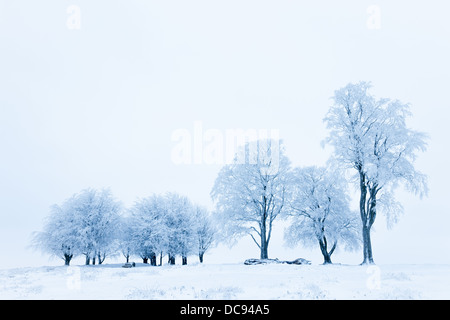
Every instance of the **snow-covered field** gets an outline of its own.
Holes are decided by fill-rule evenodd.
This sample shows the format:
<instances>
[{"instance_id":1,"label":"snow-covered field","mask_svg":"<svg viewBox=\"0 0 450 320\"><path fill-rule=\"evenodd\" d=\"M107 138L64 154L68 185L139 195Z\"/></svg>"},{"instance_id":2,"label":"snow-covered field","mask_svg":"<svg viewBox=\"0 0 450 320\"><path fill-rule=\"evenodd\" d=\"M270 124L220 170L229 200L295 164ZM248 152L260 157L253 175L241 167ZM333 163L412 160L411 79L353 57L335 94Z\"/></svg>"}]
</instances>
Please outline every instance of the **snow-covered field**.
<instances>
[{"instance_id":1,"label":"snow-covered field","mask_svg":"<svg viewBox=\"0 0 450 320\"><path fill-rule=\"evenodd\" d=\"M122 268L120 264L109 264L98 266L72 266L21 268L0 270L0 299L7 299L195 299L350 299L450 299L450 265L382 265L372 266L346 265L293 265L277 264L248 266L237 264L196 264L184 266L179 265L154 267L138 263L135 268Z\"/></svg>"}]
</instances>

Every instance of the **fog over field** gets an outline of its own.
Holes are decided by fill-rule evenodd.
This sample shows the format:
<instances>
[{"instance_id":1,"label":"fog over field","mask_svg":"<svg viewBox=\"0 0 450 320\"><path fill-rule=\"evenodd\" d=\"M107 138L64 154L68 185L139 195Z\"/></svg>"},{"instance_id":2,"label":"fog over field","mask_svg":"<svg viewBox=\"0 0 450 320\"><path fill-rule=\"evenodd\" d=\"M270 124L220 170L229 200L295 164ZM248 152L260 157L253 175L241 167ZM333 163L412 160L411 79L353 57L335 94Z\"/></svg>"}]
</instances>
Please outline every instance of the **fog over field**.
<instances>
[{"instance_id":1,"label":"fog over field","mask_svg":"<svg viewBox=\"0 0 450 320\"><path fill-rule=\"evenodd\" d=\"M102 298L203 299L392 298L449 298L447 273L450 248L448 187L449 127L450 40L449 2L441 1L327 1L316 3L293 1L208 1L204 0L172 1L0 1L0 260L1 298ZM68 226L67 219L46 229L57 204L66 218L81 212L66 201L87 190L108 190L118 204L117 216L137 215L139 200L170 193L185 198L185 206L169 199L153 201L152 214L163 207L171 213L201 207L211 215L215 225L215 242L204 254L203 265L185 239L178 239L177 248L169 248L175 241L163 236L185 233L198 234L200 217L193 215L174 231L165 219L152 215L160 223L142 230L113 228L117 233L133 235L130 260L139 263L139 267L122 270L124 239L113 233L103 265L84 266L86 259L101 257L99 240L88 251L87 238L77 237L69 267L63 267L65 258L49 252L61 249L56 237L36 245L36 234L50 229L55 237ZM281 155L289 161L284 178L265 179L263 199L269 202L257 219L246 185L255 181L249 169L233 162L239 149L265 139L282 140L282 150L267 152L263 168L282 169ZM360 213L361 179L363 172L368 193L364 208L369 223L372 205L369 196L372 189L377 203L369 230L371 243L365 236ZM267 258L284 260L309 259L309 266L278 265L244 266L245 259L262 257L267 244ZM147 258L163 256L162 267L143 266L137 242L153 248ZM340 199L338 204L322 212L308 210L324 199ZM361 172L349 154L366 151L372 138L376 139L374 151L361 156ZM358 265L367 257L367 243L371 244L376 269ZM360 127L345 119L343 110L359 111ZM366 285L373 272L379 273L381 288L371 289ZM314 214L331 214L323 228L312 222ZM66 283L73 276L80 278L81 288L69 290ZM304 196L308 187L324 191L314 199ZM329 252L334 265L323 265L325 252ZM217 288L209 278L202 279L202 272L217 279ZM267 285L256 284L258 276L268 279ZM362 129L346 136L343 128ZM317 188L307 182L319 175ZM261 178L274 177L274 172L262 172ZM167 265L172 252L176 259L175 265ZM328 247L322 245L320 236L328 238ZM189 271L193 278L180 280ZM341 139L351 140L345 149ZM261 217L269 219L263 227ZM79 223L72 229L81 232Z\"/></svg>"}]
</instances>

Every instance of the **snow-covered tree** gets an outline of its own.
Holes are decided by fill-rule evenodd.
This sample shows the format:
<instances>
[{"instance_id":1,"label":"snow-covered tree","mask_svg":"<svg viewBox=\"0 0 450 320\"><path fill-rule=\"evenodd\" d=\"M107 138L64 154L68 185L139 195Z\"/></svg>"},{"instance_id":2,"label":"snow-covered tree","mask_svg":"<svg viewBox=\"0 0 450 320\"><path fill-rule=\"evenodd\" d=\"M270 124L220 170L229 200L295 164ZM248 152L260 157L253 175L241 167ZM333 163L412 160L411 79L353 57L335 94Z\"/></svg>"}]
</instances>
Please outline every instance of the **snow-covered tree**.
<instances>
[{"instance_id":1,"label":"snow-covered tree","mask_svg":"<svg viewBox=\"0 0 450 320\"><path fill-rule=\"evenodd\" d=\"M302 243L308 246L314 246L318 244L324 259L324 264L332 263L331 256L339 244L343 249L354 250L360 246L360 224L356 213L351 211L349 205L350 198L347 194L344 181L340 175L320 167L294 168L292 182L288 190L290 213L293 223L286 229L285 238L290 244Z\"/></svg>"},{"instance_id":2,"label":"snow-covered tree","mask_svg":"<svg viewBox=\"0 0 450 320\"><path fill-rule=\"evenodd\" d=\"M51 213L46 219L43 232L33 232L32 246L52 255L64 259L65 265L69 265L72 258L81 253L80 251L81 245L78 234L76 220L71 207L70 207L67 202L59 206L54 204L51 208Z\"/></svg>"},{"instance_id":3,"label":"snow-covered tree","mask_svg":"<svg viewBox=\"0 0 450 320\"><path fill-rule=\"evenodd\" d=\"M134 246L133 239L131 217L129 216L121 216L118 226L118 238L117 236L118 243L118 247L120 251L125 258L127 264L133 254L133 244Z\"/></svg>"},{"instance_id":4,"label":"snow-covered tree","mask_svg":"<svg viewBox=\"0 0 450 320\"><path fill-rule=\"evenodd\" d=\"M188 198L175 193L167 193L163 195L154 195L138 200L130 210L131 214L128 222L130 235L128 239L129 245L122 244L122 247L129 248L135 254L139 255L146 264L149 259L152 265L156 265L156 258L158 254L162 255L164 251L168 255L168 264L175 264L175 257L178 255L182 257L182 264L187 264L187 256L195 252L197 237L197 232L198 220L196 220L194 207Z\"/></svg>"},{"instance_id":5,"label":"snow-covered tree","mask_svg":"<svg viewBox=\"0 0 450 320\"><path fill-rule=\"evenodd\" d=\"M220 171L212 189L211 194L216 206L217 212L221 217L222 226L226 237L230 240L243 235L249 234L260 250L260 258L264 259L268 258L268 249L271 236L273 221L282 214L285 203L285 194L290 167L290 163L285 154L283 145L281 141L265 139L248 143L238 151L233 163L225 165Z\"/></svg>"},{"instance_id":6,"label":"snow-covered tree","mask_svg":"<svg viewBox=\"0 0 450 320\"><path fill-rule=\"evenodd\" d=\"M167 193L164 197L165 206L166 210L164 219L168 234L168 248L169 264L175 264L175 256L179 254L182 258L182 264L187 264L187 259L188 255L195 252L196 244L196 231L195 227L196 223L194 219L194 206L188 198L175 193Z\"/></svg>"},{"instance_id":7,"label":"snow-covered tree","mask_svg":"<svg viewBox=\"0 0 450 320\"><path fill-rule=\"evenodd\" d=\"M167 208L165 200L163 196L155 195L138 200L131 209L131 214L128 220L128 232L131 234L126 238L129 242L128 246L133 253L138 255L142 258L144 263L148 263L149 258L152 265L156 265L156 257L158 253L163 251L168 250L169 233L170 231L166 223Z\"/></svg>"},{"instance_id":8,"label":"snow-covered tree","mask_svg":"<svg viewBox=\"0 0 450 320\"><path fill-rule=\"evenodd\" d=\"M86 189L64 201L62 205L54 205L44 227L44 231L35 233L34 240L34 244L41 247L46 252L63 257L67 266L74 255L81 254L86 255L86 264L92 259L98 258L98 262L102 263L107 255L113 254L116 250L117 225L119 220L120 203L113 198L109 190L103 190L99 191L92 189Z\"/></svg>"},{"instance_id":9,"label":"snow-covered tree","mask_svg":"<svg viewBox=\"0 0 450 320\"><path fill-rule=\"evenodd\" d=\"M199 206L195 206L194 211L194 216L196 236L197 241L198 245L198 254L200 263L203 263L203 259L205 252L213 246L215 242L215 236L217 232L217 228L215 224L211 215L206 208Z\"/></svg>"},{"instance_id":10,"label":"snow-covered tree","mask_svg":"<svg viewBox=\"0 0 450 320\"><path fill-rule=\"evenodd\" d=\"M78 229L78 235L81 246L82 253L86 256L86 264L89 264L91 259L94 265L97 257L100 265L108 255L114 254L117 250L117 243L116 241L120 215L121 205L112 195L108 189L99 190L91 189L85 189L78 194L74 195L69 201L71 207L74 212Z\"/></svg>"},{"instance_id":11,"label":"snow-covered tree","mask_svg":"<svg viewBox=\"0 0 450 320\"><path fill-rule=\"evenodd\" d=\"M364 263L374 263L371 243L370 232L379 208L386 213L388 222L396 221L402 206L396 202L394 196L394 191L399 184L403 184L407 190L421 196L427 193L426 176L415 169L414 164L418 151L426 151L426 134L408 128L406 122L407 117L412 116L408 105L396 100L375 98L369 91L371 84L366 82L361 82L356 84L350 84L336 91L334 97L334 104L330 109L324 120L330 130L329 135L324 142L334 147L334 163L341 168L355 170L354 180L359 188L359 208L362 225Z\"/></svg>"}]
</instances>

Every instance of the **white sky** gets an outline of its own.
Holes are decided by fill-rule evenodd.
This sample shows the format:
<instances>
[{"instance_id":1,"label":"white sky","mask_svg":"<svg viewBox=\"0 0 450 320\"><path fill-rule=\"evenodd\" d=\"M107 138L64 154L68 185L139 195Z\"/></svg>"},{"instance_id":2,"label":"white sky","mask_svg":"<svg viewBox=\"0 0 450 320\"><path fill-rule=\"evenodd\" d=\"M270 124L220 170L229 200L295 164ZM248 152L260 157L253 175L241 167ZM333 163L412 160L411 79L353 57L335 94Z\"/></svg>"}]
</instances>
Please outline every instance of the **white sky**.
<instances>
[{"instance_id":1,"label":"white sky","mask_svg":"<svg viewBox=\"0 0 450 320\"><path fill-rule=\"evenodd\" d=\"M59 263L27 248L31 232L40 230L52 204L59 203L85 187L110 187L113 193L128 206L136 199L157 192L174 191L189 196L193 201L210 206L209 194L220 165L175 165L171 158L173 131L184 128L193 133L195 121L201 121L204 129L277 129L285 142L288 155L294 165L322 165L328 157L329 150L320 148L320 143L327 133L322 120L330 105L330 98L335 90L351 82L363 80L372 81L376 96L394 98L411 103L413 115L409 125L431 136L428 152L419 156L417 167L429 176L430 197L421 200L399 191L406 213L392 230L386 230L382 215L377 218L373 238L374 260L379 263L450 263L450 247L448 189L449 171L447 166L450 68L450 3L446 1L295 1L228 0L138 1L65 1L0 1L0 268ZM216 261L229 261L259 256L259 252L248 237L237 248L213 251ZM284 258L321 258L318 249L307 251L301 248L290 251L282 247L282 228L269 247L269 256ZM74 4L80 8L80 30L69 30L67 8ZM381 10L379 30L369 29L367 7L377 5ZM352 255L335 254L335 262L358 263L363 258L360 252Z\"/></svg>"}]
</instances>

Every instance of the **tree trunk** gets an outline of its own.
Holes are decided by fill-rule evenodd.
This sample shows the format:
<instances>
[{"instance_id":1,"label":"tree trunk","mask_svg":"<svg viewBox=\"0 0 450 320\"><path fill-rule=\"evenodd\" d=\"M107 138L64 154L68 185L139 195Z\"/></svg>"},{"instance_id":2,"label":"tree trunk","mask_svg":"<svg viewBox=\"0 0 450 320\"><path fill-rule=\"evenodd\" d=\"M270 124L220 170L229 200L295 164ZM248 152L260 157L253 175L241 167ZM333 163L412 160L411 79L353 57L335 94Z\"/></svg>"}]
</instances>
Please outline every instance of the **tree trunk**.
<instances>
[{"instance_id":1,"label":"tree trunk","mask_svg":"<svg viewBox=\"0 0 450 320\"><path fill-rule=\"evenodd\" d=\"M363 236L363 247L364 259L362 263L363 264L374 264L374 260L373 260L371 243L370 232L370 227L364 225L362 230Z\"/></svg>"},{"instance_id":2,"label":"tree trunk","mask_svg":"<svg viewBox=\"0 0 450 320\"><path fill-rule=\"evenodd\" d=\"M163 254L162 250L160 253L160 262L159 266L162 266Z\"/></svg>"},{"instance_id":3,"label":"tree trunk","mask_svg":"<svg viewBox=\"0 0 450 320\"><path fill-rule=\"evenodd\" d=\"M367 188L364 184L364 189L360 189L365 193L362 192L361 197L364 195L364 204L362 205L361 203L363 199L360 199L360 210L363 210L361 215L362 219L363 249L363 262L360 264L374 264L373 256L372 251L370 231L373 224L375 220L376 214L376 198L378 190L376 185L370 188L369 189L369 199L367 199Z\"/></svg>"},{"instance_id":4,"label":"tree trunk","mask_svg":"<svg viewBox=\"0 0 450 320\"><path fill-rule=\"evenodd\" d=\"M71 260L73 255L66 254L64 255L65 265L68 266L69 266Z\"/></svg>"},{"instance_id":5,"label":"tree trunk","mask_svg":"<svg viewBox=\"0 0 450 320\"><path fill-rule=\"evenodd\" d=\"M168 254L168 263L171 265L175 265L175 257L173 254L173 256L170 254Z\"/></svg>"},{"instance_id":6,"label":"tree trunk","mask_svg":"<svg viewBox=\"0 0 450 320\"><path fill-rule=\"evenodd\" d=\"M204 253L202 252L200 253L199 254L199 259L200 263L203 263L203 257Z\"/></svg>"},{"instance_id":7,"label":"tree trunk","mask_svg":"<svg viewBox=\"0 0 450 320\"><path fill-rule=\"evenodd\" d=\"M144 264L148 264L148 257L144 257L146 258L143 258L143 262Z\"/></svg>"},{"instance_id":8,"label":"tree trunk","mask_svg":"<svg viewBox=\"0 0 450 320\"><path fill-rule=\"evenodd\" d=\"M268 252L267 243L265 242L263 243L262 243L261 247L261 251L260 255L261 259L268 259Z\"/></svg>"},{"instance_id":9,"label":"tree trunk","mask_svg":"<svg viewBox=\"0 0 450 320\"><path fill-rule=\"evenodd\" d=\"M375 207L371 205L376 202L371 202L367 211L366 212L367 194L367 190L366 181L364 173L360 171L360 214L363 227L362 229L363 239L363 262L360 264L374 264L372 255L372 251L370 235L370 230L375 218ZM373 192L371 190L371 197ZM376 198L376 191L374 194ZM371 199L368 200L371 201Z\"/></svg>"},{"instance_id":10,"label":"tree trunk","mask_svg":"<svg viewBox=\"0 0 450 320\"><path fill-rule=\"evenodd\" d=\"M182 265L187 265L187 257L186 256L182 256Z\"/></svg>"},{"instance_id":11,"label":"tree trunk","mask_svg":"<svg viewBox=\"0 0 450 320\"><path fill-rule=\"evenodd\" d=\"M101 265L104 261L106 257L106 254L102 255L104 256L102 258L100 251L98 254L98 264Z\"/></svg>"},{"instance_id":12,"label":"tree trunk","mask_svg":"<svg viewBox=\"0 0 450 320\"><path fill-rule=\"evenodd\" d=\"M260 258L263 259L268 259L268 242L266 236L266 221L265 214L263 218L262 217L261 228L261 234L260 239L261 237L260 250Z\"/></svg>"},{"instance_id":13,"label":"tree trunk","mask_svg":"<svg viewBox=\"0 0 450 320\"><path fill-rule=\"evenodd\" d=\"M85 265L89 265L90 263L90 259L89 255L86 255Z\"/></svg>"},{"instance_id":14,"label":"tree trunk","mask_svg":"<svg viewBox=\"0 0 450 320\"><path fill-rule=\"evenodd\" d=\"M319 244L321 251L322 254L324 258L324 260L323 264L332 264L331 257L332 250L330 254L327 249L327 242L325 237L322 238L324 239L319 239ZM333 252L335 247L332 248Z\"/></svg>"},{"instance_id":15,"label":"tree trunk","mask_svg":"<svg viewBox=\"0 0 450 320\"><path fill-rule=\"evenodd\" d=\"M156 266L156 255L153 251L150 256L150 262L152 266Z\"/></svg>"}]
</instances>

